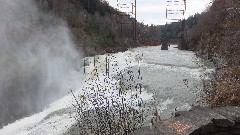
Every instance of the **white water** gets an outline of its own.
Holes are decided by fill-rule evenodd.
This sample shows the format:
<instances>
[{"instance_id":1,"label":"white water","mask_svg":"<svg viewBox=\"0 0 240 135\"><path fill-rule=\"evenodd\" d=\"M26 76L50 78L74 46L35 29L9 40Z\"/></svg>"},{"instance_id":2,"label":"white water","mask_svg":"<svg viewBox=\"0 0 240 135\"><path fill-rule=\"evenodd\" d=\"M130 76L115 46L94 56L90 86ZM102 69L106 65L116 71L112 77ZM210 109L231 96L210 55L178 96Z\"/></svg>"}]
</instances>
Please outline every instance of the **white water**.
<instances>
[{"instance_id":1,"label":"white water","mask_svg":"<svg viewBox=\"0 0 240 135\"><path fill-rule=\"evenodd\" d=\"M187 110L199 100L199 95L202 89L202 79L206 79L206 74L213 70L206 68L201 62L201 60L196 57L193 52L187 51L178 50L174 44L166 51L162 51L160 46L152 47L144 47L135 49L136 52L144 54L144 60L141 69L143 78L142 83L146 88L149 92L153 92L157 103L157 107L160 113L161 119L169 118L176 108L178 110Z\"/></svg>"},{"instance_id":2,"label":"white water","mask_svg":"<svg viewBox=\"0 0 240 135\"><path fill-rule=\"evenodd\" d=\"M144 47L138 48L122 53L111 54L112 59L110 63L116 66L110 66L110 73L113 77L118 72L122 71L127 68L131 67L132 70L137 70L140 62L141 75L143 78L141 81L145 89L140 96L146 103L154 97L156 101L156 107L159 111L162 118L166 118L169 117L174 108L181 109L187 109L198 99L198 95L201 91L201 75L210 71L198 64L200 62L192 52L185 51L181 51L171 46L168 51L162 51L160 46L154 47ZM57 135L65 133L76 122L71 115L74 115L74 110L71 104L75 102L71 95L68 95L53 103L41 112L17 121L0 129L0 135ZM85 76L86 81L80 82L78 83L82 83L82 88L75 92L76 95L83 92L80 90L88 85L88 79L94 77L93 72L94 69L93 62L90 62L86 69L87 73ZM98 57L97 68L100 72L105 70L105 65L104 61L106 56L103 55ZM103 81L103 74L98 74L100 75L98 83L105 85ZM94 57L92 57L87 60L92 61ZM112 95L108 95L110 99Z\"/></svg>"}]
</instances>

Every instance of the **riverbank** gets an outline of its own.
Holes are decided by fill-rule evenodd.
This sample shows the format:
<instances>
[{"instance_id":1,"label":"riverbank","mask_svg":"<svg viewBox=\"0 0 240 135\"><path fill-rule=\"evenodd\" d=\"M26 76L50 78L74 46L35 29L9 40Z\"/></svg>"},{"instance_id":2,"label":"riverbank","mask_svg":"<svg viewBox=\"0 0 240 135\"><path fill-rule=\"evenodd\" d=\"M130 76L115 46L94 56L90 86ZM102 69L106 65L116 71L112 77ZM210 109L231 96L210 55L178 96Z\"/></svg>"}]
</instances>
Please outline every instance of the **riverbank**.
<instances>
[{"instance_id":1,"label":"riverbank","mask_svg":"<svg viewBox=\"0 0 240 135\"><path fill-rule=\"evenodd\" d=\"M210 80L205 86L205 100L209 106L223 106L232 105L236 106L240 105L240 87L239 83L240 73L240 50L240 26L240 9L239 11L240 4L240 0L214 0L205 12L201 13L200 15L196 15L191 18L195 21L188 20L190 24L187 31L188 35L187 37L188 45L187 43L188 48L193 50L197 52L198 56L204 59L209 60L213 62L216 68L216 70Z\"/></svg>"},{"instance_id":2,"label":"riverbank","mask_svg":"<svg viewBox=\"0 0 240 135\"><path fill-rule=\"evenodd\" d=\"M131 135L207 135L236 135L240 134L240 108L231 106L225 107L219 107L211 108L196 106L188 111L183 111L177 112L175 113L175 117L165 120L156 122L152 127L153 128L147 127L143 128L136 131L130 134Z\"/></svg>"}]
</instances>

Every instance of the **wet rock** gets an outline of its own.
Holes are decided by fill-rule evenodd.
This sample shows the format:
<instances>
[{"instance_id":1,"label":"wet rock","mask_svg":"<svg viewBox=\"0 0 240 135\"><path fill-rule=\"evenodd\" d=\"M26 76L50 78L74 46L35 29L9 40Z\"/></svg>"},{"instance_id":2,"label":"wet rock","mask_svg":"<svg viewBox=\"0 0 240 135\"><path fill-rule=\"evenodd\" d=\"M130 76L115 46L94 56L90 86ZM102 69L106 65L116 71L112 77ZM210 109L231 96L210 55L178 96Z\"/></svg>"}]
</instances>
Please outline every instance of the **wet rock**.
<instances>
[{"instance_id":1,"label":"wet rock","mask_svg":"<svg viewBox=\"0 0 240 135\"><path fill-rule=\"evenodd\" d=\"M231 106L225 107L209 108L205 107L195 106L189 111L184 111L176 112L175 116L178 116L176 117L171 118L156 123L153 129L147 127L140 129L132 134L132 135L136 135L141 133L141 135L149 135L147 134L156 135L176 135L174 134L181 135L207 135L205 134L212 135L236 135L240 134L240 108Z\"/></svg>"}]
</instances>

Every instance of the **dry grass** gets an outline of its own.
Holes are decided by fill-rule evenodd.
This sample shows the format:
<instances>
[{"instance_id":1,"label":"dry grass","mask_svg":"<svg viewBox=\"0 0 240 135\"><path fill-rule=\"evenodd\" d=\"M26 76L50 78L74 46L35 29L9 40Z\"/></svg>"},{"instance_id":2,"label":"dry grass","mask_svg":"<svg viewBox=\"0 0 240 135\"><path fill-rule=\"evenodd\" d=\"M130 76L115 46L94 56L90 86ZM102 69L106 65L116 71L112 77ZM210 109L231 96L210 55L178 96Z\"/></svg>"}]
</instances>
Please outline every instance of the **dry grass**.
<instances>
[{"instance_id":1,"label":"dry grass","mask_svg":"<svg viewBox=\"0 0 240 135\"><path fill-rule=\"evenodd\" d=\"M236 105L240 105L240 68L225 68L215 73L214 78L207 83L205 83L205 92L204 99L207 103L208 105L213 106L219 106Z\"/></svg>"}]
</instances>

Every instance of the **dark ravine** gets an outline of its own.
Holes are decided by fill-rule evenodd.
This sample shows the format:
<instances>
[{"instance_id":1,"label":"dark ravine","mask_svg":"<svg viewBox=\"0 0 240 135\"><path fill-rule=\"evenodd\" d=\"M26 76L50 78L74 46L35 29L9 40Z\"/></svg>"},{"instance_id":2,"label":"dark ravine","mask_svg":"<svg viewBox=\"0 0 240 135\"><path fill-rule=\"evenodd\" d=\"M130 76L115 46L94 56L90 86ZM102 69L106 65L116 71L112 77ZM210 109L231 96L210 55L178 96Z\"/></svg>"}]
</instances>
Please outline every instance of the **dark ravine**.
<instances>
[{"instance_id":1,"label":"dark ravine","mask_svg":"<svg viewBox=\"0 0 240 135\"><path fill-rule=\"evenodd\" d=\"M239 135L240 133L240 107L229 106L225 107L220 107L212 108L196 106L189 111L180 111L175 113L175 117L160 121L155 124L154 124L152 128L148 127L143 128L138 130L133 133L130 134L133 135L186 135Z\"/></svg>"}]
</instances>

